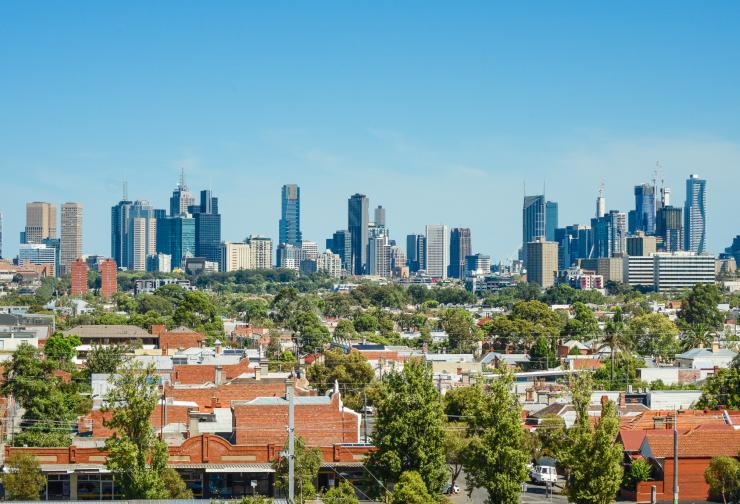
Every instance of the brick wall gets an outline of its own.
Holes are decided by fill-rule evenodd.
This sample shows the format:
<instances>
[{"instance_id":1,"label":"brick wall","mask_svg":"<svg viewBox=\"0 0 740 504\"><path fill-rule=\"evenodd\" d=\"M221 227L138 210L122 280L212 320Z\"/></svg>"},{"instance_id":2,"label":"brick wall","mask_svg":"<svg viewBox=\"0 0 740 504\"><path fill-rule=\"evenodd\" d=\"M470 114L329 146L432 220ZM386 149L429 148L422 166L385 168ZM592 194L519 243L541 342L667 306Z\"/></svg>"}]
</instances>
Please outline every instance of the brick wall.
<instances>
[{"instance_id":1,"label":"brick wall","mask_svg":"<svg viewBox=\"0 0 740 504\"><path fill-rule=\"evenodd\" d=\"M709 465L711 458L680 458L679 463L679 497L682 502L698 500L703 501L709 499L709 487L704 478L704 471ZM649 502L651 497L651 486L656 485L658 501L673 501L673 471L674 465L672 459L666 459L664 469L664 480L639 483L637 491L636 502Z\"/></svg>"},{"instance_id":2,"label":"brick wall","mask_svg":"<svg viewBox=\"0 0 740 504\"><path fill-rule=\"evenodd\" d=\"M200 407L212 406L215 401L222 407L231 407L231 400L250 400L260 397L279 397L285 394L285 383L281 380L256 380L252 382L228 384L215 387L193 388L182 389L167 387L166 391L167 397L175 400L196 402Z\"/></svg>"},{"instance_id":3,"label":"brick wall","mask_svg":"<svg viewBox=\"0 0 740 504\"><path fill-rule=\"evenodd\" d=\"M104 425L104 422L110 420L112 414L103 412L100 410L95 410L82 417L78 421L78 426L80 434L89 434L93 437L98 438L106 438L111 436L113 431ZM174 423L180 423L188 425L188 411L196 409L192 407L176 405L166 405L165 417L167 425ZM155 429L161 428L162 406L158 404L150 418L150 422Z\"/></svg>"},{"instance_id":4,"label":"brick wall","mask_svg":"<svg viewBox=\"0 0 740 504\"><path fill-rule=\"evenodd\" d=\"M173 383L188 384L195 384L216 383L216 365L196 365L177 365L173 367L172 377ZM248 357L235 364L222 366L222 383L233 379L244 373L250 372L250 363Z\"/></svg>"}]
</instances>

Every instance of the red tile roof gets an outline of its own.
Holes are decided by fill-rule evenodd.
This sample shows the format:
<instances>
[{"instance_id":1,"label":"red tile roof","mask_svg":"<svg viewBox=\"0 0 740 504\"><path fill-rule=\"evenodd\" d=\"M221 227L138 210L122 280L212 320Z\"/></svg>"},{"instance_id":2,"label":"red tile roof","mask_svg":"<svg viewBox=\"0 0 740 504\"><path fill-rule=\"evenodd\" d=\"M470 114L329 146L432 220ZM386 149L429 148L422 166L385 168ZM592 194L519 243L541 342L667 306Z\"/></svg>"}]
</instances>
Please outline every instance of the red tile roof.
<instances>
[{"instance_id":1,"label":"red tile roof","mask_svg":"<svg viewBox=\"0 0 740 504\"><path fill-rule=\"evenodd\" d=\"M724 431L700 429L695 429L679 434L678 445L678 456L682 458L709 458L719 456L737 456L740 451L740 430ZM654 458L668 458L673 457L673 435L666 435L666 431L647 431L644 445L648 445Z\"/></svg>"},{"instance_id":2,"label":"red tile roof","mask_svg":"<svg viewBox=\"0 0 740 504\"><path fill-rule=\"evenodd\" d=\"M621 429L619 436L619 440L623 446L624 451L633 452L639 451L645 438L645 431L641 430L633 430Z\"/></svg>"}]
</instances>

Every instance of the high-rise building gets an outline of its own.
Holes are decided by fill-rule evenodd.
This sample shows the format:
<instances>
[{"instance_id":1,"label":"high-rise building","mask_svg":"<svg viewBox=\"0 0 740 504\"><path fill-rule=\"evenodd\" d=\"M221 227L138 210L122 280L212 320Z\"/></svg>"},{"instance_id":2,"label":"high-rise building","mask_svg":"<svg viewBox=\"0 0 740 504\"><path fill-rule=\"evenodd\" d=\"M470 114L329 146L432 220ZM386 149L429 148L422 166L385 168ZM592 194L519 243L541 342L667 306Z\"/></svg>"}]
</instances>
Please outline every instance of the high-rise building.
<instances>
[{"instance_id":1,"label":"high-rise building","mask_svg":"<svg viewBox=\"0 0 740 504\"><path fill-rule=\"evenodd\" d=\"M122 266L133 271L146 271L147 267L147 257L156 254L157 250L157 222L153 207L145 200L136 200L128 209L127 224L127 233L125 237L126 255L126 262Z\"/></svg>"},{"instance_id":2,"label":"high-rise building","mask_svg":"<svg viewBox=\"0 0 740 504\"><path fill-rule=\"evenodd\" d=\"M25 244L40 244L47 238L56 238L57 231L56 218L56 207L54 203L40 202L31 202L26 204L26 224L22 242Z\"/></svg>"},{"instance_id":3,"label":"high-rise building","mask_svg":"<svg viewBox=\"0 0 740 504\"><path fill-rule=\"evenodd\" d=\"M551 201L547 201L545 207L545 236L548 241L555 241L555 231L558 227L558 203Z\"/></svg>"},{"instance_id":4,"label":"high-rise building","mask_svg":"<svg viewBox=\"0 0 740 504\"><path fill-rule=\"evenodd\" d=\"M302 235L300 227L300 187L295 184L282 185L281 194L281 217L279 223L279 243L285 243L296 246L299 246L302 241Z\"/></svg>"},{"instance_id":5,"label":"high-rise building","mask_svg":"<svg viewBox=\"0 0 740 504\"><path fill-rule=\"evenodd\" d=\"M391 273L390 246L388 236L384 234L379 234L369 239L368 250L368 274L383 277L390 277Z\"/></svg>"},{"instance_id":6,"label":"high-rise building","mask_svg":"<svg viewBox=\"0 0 740 504\"><path fill-rule=\"evenodd\" d=\"M339 255L334 253L330 249L317 256L316 263L317 271L324 272L329 276L333 278L340 278L342 271L342 261Z\"/></svg>"},{"instance_id":7,"label":"high-rise building","mask_svg":"<svg viewBox=\"0 0 740 504\"><path fill-rule=\"evenodd\" d=\"M160 252L172 256L172 268L183 268L184 264L183 259L187 257L193 257L195 252L195 221L192 217L182 216L168 217L159 221L156 226L156 252Z\"/></svg>"},{"instance_id":8,"label":"high-rise building","mask_svg":"<svg viewBox=\"0 0 740 504\"><path fill-rule=\"evenodd\" d=\"M627 219L625 213L616 210L612 210L600 218L596 218L591 220L592 236L592 250L588 257L594 258L598 258L602 257L606 258L626 253Z\"/></svg>"},{"instance_id":9,"label":"high-rise building","mask_svg":"<svg viewBox=\"0 0 740 504\"><path fill-rule=\"evenodd\" d=\"M637 231L636 234L626 237L626 252L628 256L649 256L653 254L657 251L656 240L655 236L648 235L642 231Z\"/></svg>"},{"instance_id":10,"label":"high-rise building","mask_svg":"<svg viewBox=\"0 0 740 504\"><path fill-rule=\"evenodd\" d=\"M544 195L536 195L532 196L524 196L522 216L523 214L522 227L522 245L520 257L526 264L527 244L532 241L537 237L544 237L546 233L546 203Z\"/></svg>"},{"instance_id":11,"label":"high-rise building","mask_svg":"<svg viewBox=\"0 0 740 504\"><path fill-rule=\"evenodd\" d=\"M397 245L390 245L390 266L392 274L399 276L404 276L404 272L406 273L405 276L407 276L408 270L407 262L407 258L405 253L401 247Z\"/></svg>"},{"instance_id":12,"label":"high-rise building","mask_svg":"<svg viewBox=\"0 0 740 504\"><path fill-rule=\"evenodd\" d=\"M189 213L189 208L195 204L195 199L185 183L184 170L181 170L181 173L178 185L173 191L170 201L170 217L184 216Z\"/></svg>"},{"instance_id":13,"label":"high-rise building","mask_svg":"<svg viewBox=\"0 0 740 504\"><path fill-rule=\"evenodd\" d=\"M301 260L306 259L310 260L315 261L318 255L318 243L311 241L302 241L299 246L301 253Z\"/></svg>"},{"instance_id":14,"label":"high-rise building","mask_svg":"<svg viewBox=\"0 0 740 504\"><path fill-rule=\"evenodd\" d=\"M43 265L48 266L47 274L51 276L56 276L57 268L57 253L55 249L44 244L20 244L19 249L18 263L21 265L27 262L36 265Z\"/></svg>"},{"instance_id":15,"label":"high-rise building","mask_svg":"<svg viewBox=\"0 0 740 504\"><path fill-rule=\"evenodd\" d=\"M449 229L447 225L434 224L426 226L426 257L425 261L427 274L432 278L443 279L447 278L447 271L449 263Z\"/></svg>"},{"instance_id":16,"label":"high-rise building","mask_svg":"<svg viewBox=\"0 0 740 504\"><path fill-rule=\"evenodd\" d=\"M686 199L684 207L684 250L694 252L701 254L706 251L706 179L700 179L698 175L692 174L686 182Z\"/></svg>"},{"instance_id":17,"label":"high-rise building","mask_svg":"<svg viewBox=\"0 0 740 504\"><path fill-rule=\"evenodd\" d=\"M381 227L386 228L386 214L385 209L380 205L374 209L374 223L376 227Z\"/></svg>"},{"instance_id":18,"label":"high-rise building","mask_svg":"<svg viewBox=\"0 0 740 504\"><path fill-rule=\"evenodd\" d=\"M634 187L635 204L635 208L629 228L630 233L634 233L638 231L642 231L649 235L655 234L655 223L656 199L655 186L648 184L642 184Z\"/></svg>"},{"instance_id":19,"label":"high-rise building","mask_svg":"<svg viewBox=\"0 0 740 504\"><path fill-rule=\"evenodd\" d=\"M352 268L350 273L357 275L361 275L365 273L367 264L368 227L368 214L369 200L365 195L359 194L353 194L348 201L348 229L351 236L352 256Z\"/></svg>"},{"instance_id":20,"label":"high-rise building","mask_svg":"<svg viewBox=\"0 0 740 504\"><path fill-rule=\"evenodd\" d=\"M331 239L327 240L327 248L336 254L340 256L342 262L342 266L346 271L350 272L352 268L351 261L352 254L351 235L348 230L338 230L333 235Z\"/></svg>"},{"instance_id":21,"label":"high-rise building","mask_svg":"<svg viewBox=\"0 0 740 504\"><path fill-rule=\"evenodd\" d=\"M81 296L87 294L88 290L87 281L88 266L86 261L80 257L79 257L73 261L70 266L71 280L71 296Z\"/></svg>"},{"instance_id":22,"label":"high-rise building","mask_svg":"<svg viewBox=\"0 0 740 504\"><path fill-rule=\"evenodd\" d=\"M272 269L273 244L271 238L256 236L250 236L245 240L250 246L251 260L252 268L257 269Z\"/></svg>"},{"instance_id":23,"label":"high-rise building","mask_svg":"<svg viewBox=\"0 0 740 504\"><path fill-rule=\"evenodd\" d=\"M124 196L116 205L111 208L111 257L117 264L125 268L128 263L128 243L129 221L130 210L133 204L128 198L124 191Z\"/></svg>"},{"instance_id":24,"label":"high-rise building","mask_svg":"<svg viewBox=\"0 0 740 504\"><path fill-rule=\"evenodd\" d=\"M277 248L276 253L276 263L278 268L289 269L299 271L302 257L302 253L300 247L286 243L280 243Z\"/></svg>"},{"instance_id":25,"label":"high-rise building","mask_svg":"<svg viewBox=\"0 0 740 504\"><path fill-rule=\"evenodd\" d=\"M657 211L656 218L656 236L658 239L658 246L661 251L672 252L683 250L684 243L683 236L683 221L681 208L668 205L664 205Z\"/></svg>"},{"instance_id":26,"label":"high-rise building","mask_svg":"<svg viewBox=\"0 0 740 504\"><path fill-rule=\"evenodd\" d=\"M101 282L100 295L105 298L111 298L117 291L117 265L115 260L111 259L106 259L99 263L99 269L101 276Z\"/></svg>"},{"instance_id":27,"label":"high-rise building","mask_svg":"<svg viewBox=\"0 0 740 504\"><path fill-rule=\"evenodd\" d=\"M221 216L218 209L218 198L213 197L210 190L204 190L200 192L200 204L197 208L197 212L193 212L195 223L195 255L199 257L203 257L208 261L221 263Z\"/></svg>"},{"instance_id":28,"label":"high-rise building","mask_svg":"<svg viewBox=\"0 0 740 504\"><path fill-rule=\"evenodd\" d=\"M72 263L83 255L83 209L80 203L69 202L61 204L61 232L60 269L61 274L67 274L71 272L70 268Z\"/></svg>"},{"instance_id":29,"label":"high-rise building","mask_svg":"<svg viewBox=\"0 0 740 504\"><path fill-rule=\"evenodd\" d=\"M606 213L606 202L604 194L604 184L602 183L599 189L599 195L596 201L596 213L595 218L599 218L603 217Z\"/></svg>"},{"instance_id":30,"label":"high-rise building","mask_svg":"<svg viewBox=\"0 0 740 504\"><path fill-rule=\"evenodd\" d=\"M491 274L491 256L478 253L474 255L469 255L465 257L465 276L482 275Z\"/></svg>"},{"instance_id":31,"label":"high-rise building","mask_svg":"<svg viewBox=\"0 0 740 504\"><path fill-rule=\"evenodd\" d=\"M450 237L450 254L449 277L461 279L464 278L465 270L465 257L472 255L471 240L471 232L469 228L453 228Z\"/></svg>"},{"instance_id":32,"label":"high-rise building","mask_svg":"<svg viewBox=\"0 0 740 504\"><path fill-rule=\"evenodd\" d=\"M714 256L683 251L685 252L659 253L654 254L654 260L655 290L659 292L685 290L689 289L698 284L714 284L716 279L715 260Z\"/></svg>"},{"instance_id":33,"label":"high-rise building","mask_svg":"<svg viewBox=\"0 0 740 504\"><path fill-rule=\"evenodd\" d=\"M527 278L529 283L534 283L545 289L554 285L558 269L558 243L546 241L543 237L537 237L535 240L527 244Z\"/></svg>"},{"instance_id":34,"label":"high-rise building","mask_svg":"<svg viewBox=\"0 0 740 504\"><path fill-rule=\"evenodd\" d=\"M419 234L411 234L407 236L407 245L406 252L409 269L410 272L417 272L421 270L426 270L426 236Z\"/></svg>"},{"instance_id":35,"label":"high-rise building","mask_svg":"<svg viewBox=\"0 0 740 504\"><path fill-rule=\"evenodd\" d=\"M736 235L732 243L729 247L726 247L724 253L720 255L728 260L731 256L735 261L736 267L740 266L740 235Z\"/></svg>"},{"instance_id":36,"label":"high-rise building","mask_svg":"<svg viewBox=\"0 0 740 504\"><path fill-rule=\"evenodd\" d=\"M146 260L147 264L145 269L150 272L155 272L168 273L172 271L172 259L170 255L161 253L151 255L147 256Z\"/></svg>"},{"instance_id":37,"label":"high-rise building","mask_svg":"<svg viewBox=\"0 0 740 504\"><path fill-rule=\"evenodd\" d=\"M220 270L225 272L252 269L251 254L251 248L249 244L242 242L238 243L230 242L224 242L222 245Z\"/></svg>"},{"instance_id":38,"label":"high-rise building","mask_svg":"<svg viewBox=\"0 0 740 504\"><path fill-rule=\"evenodd\" d=\"M592 233L590 227L585 225L576 224L556 229L555 236L555 240L558 244L559 270L564 270L576 264L577 260L588 257L591 246Z\"/></svg>"}]
</instances>

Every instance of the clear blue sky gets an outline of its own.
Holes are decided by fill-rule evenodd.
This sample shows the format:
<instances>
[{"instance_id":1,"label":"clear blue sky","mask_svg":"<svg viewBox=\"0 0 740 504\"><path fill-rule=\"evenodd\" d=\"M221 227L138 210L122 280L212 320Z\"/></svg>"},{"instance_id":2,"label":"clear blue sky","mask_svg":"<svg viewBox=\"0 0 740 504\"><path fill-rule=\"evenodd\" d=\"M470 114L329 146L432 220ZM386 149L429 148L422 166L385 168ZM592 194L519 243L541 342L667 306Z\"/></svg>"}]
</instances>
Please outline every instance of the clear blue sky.
<instances>
[{"instance_id":1,"label":"clear blue sky","mask_svg":"<svg viewBox=\"0 0 740 504\"><path fill-rule=\"evenodd\" d=\"M684 178L695 172L708 179L709 247L717 253L738 233L738 181L740 177L740 5L736 2L621 2L608 5L602 2L434 2L4 2L0 5L0 209L5 215L4 256L15 255L27 200L80 201L85 207L85 253L110 254L110 207L120 199L122 178L129 180L129 195L165 208L182 166L192 189L211 187L221 202L224 239L237 240L249 234L277 235L280 185L294 182L302 185L303 237L320 243L336 229L347 227L346 199L357 191L387 208L387 222L396 241L432 222L472 228L473 248L502 260L515 254L521 238L521 199L524 181L532 194L547 184L547 197L560 202L560 224L589 222L600 181L606 182L607 207L627 210L633 206L632 186L649 180L659 159L676 203L684 201Z\"/></svg>"}]
</instances>

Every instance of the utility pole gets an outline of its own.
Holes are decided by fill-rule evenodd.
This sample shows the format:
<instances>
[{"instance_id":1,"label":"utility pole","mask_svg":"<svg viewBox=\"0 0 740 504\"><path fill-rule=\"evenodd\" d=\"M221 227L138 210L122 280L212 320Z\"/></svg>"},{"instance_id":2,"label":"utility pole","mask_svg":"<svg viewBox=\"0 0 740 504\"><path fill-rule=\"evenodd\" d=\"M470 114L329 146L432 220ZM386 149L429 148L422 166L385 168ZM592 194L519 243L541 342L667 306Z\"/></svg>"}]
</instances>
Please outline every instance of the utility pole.
<instances>
[{"instance_id":1,"label":"utility pole","mask_svg":"<svg viewBox=\"0 0 740 504\"><path fill-rule=\"evenodd\" d=\"M368 443L367 424L367 399L366 394L367 393L363 392L364 402L363 410L364 430L364 437L365 443Z\"/></svg>"},{"instance_id":2,"label":"utility pole","mask_svg":"<svg viewBox=\"0 0 740 504\"><path fill-rule=\"evenodd\" d=\"M294 432L294 394L293 385L291 382L287 389L287 393L289 405L288 426L289 435L288 458L289 473L288 492L288 500L289 504L295 504L295 489L294 476L295 469Z\"/></svg>"},{"instance_id":3,"label":"utility pole","mask_svg":"<svg viewBox=\"0 0 740 504\"><path fill-rule=\"evenodd\" d=\"M674 457L673 480L673 504L679 504L679 496L678 473L678 440L677 421L678 419L676 410L674 410L674 424L673 441Z\"/></svg>"}]
</instances>

